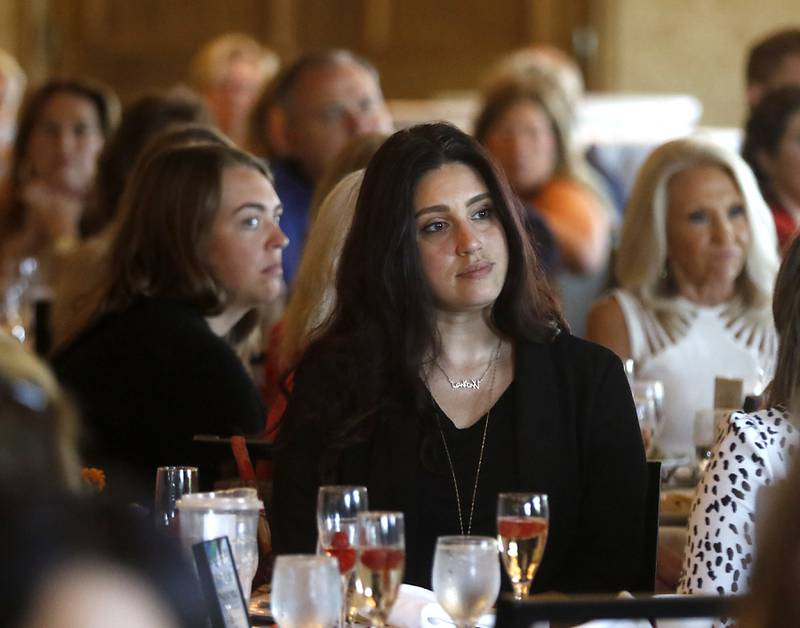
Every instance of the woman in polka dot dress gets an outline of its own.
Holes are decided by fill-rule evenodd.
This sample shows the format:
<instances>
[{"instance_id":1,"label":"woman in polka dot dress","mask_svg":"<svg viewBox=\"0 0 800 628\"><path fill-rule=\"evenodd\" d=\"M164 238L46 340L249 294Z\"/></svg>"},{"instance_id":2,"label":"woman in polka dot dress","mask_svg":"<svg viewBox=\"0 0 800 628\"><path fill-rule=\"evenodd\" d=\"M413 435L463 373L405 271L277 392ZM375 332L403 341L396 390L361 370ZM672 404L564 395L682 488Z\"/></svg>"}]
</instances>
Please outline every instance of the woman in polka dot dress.
<instances>
[{"instance_id":1,"label":"woman in polka dot dress","mask_svg":"<svg viewBox=\"0 0 800 628\"><path fill-rule=\"evenodd\" d=\"M800 442L800 397L800 250L800 239L796 239L787 252L776 282L773 305L773 314L780 341L775 376L767 392L768 408L753 413L733 412L726 432L715 445L711 461L698 488L689 523L689 532L679 593L736 594L749 590L755 536L756 506L759 489L786 478L795 450Z\"/></svg>"}]
</instances>

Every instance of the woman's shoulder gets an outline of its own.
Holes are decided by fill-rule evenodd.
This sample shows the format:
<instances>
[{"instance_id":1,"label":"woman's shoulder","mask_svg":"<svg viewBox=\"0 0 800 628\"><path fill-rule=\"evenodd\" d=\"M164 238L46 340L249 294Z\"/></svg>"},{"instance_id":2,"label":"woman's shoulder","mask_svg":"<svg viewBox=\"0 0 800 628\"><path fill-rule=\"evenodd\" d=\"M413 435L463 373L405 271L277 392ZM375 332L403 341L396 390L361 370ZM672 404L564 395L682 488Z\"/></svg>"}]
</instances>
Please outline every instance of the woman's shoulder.
<instances>
[{"instance_id":1,"label":"woman's shoulder","mask_svg":"<svg viewBox=\"0 0 800 628\"><path fill-rule=\"evenodd\" d=\"M555 176L547 182L545 186L541 188L537 197L537 203L545 204L562 203L568 203L594 209L602 207L600 200L597 196L588 186L579 181L569 177L563 176Z\"/></svg>"},{"instance_id":2,"label":"woman's shoulder","mask_svg":"<svg viewBox=\"0 0 800 628\"><path fill-rule=\"evenodd\" d=\"M769 462L771 467L783 466L788 463L787 457L793 453L800 439L800 431L785 408L778 406L747 413L738 411L732 413L728 420L727 429L723 437L720 449L736 456L738 450L743 462L747 457L741 453L746 449L751 461L762 465Z\"/></svg>"},{"instance_id":3,"label":"woman's shoulder","mask_svg":"<svg viewBox=\"0 0 800 628\"><path fill-rule=\"evenodd\" d=\"M518 350L523 360L542 358L550 360L557 369L575 373L600 374L602 370L619 364L621 369L621 359L611 350L597 343L577 337L565 330L561 330L550 342L538 343L523 341L518 343Z\"/></svg>"},{"instance_id":4,"label":"woman's shoulder","mask_svg":"<svg viewBox=\"0 0 800 628\"><path fill-rule=\"evenodd\" d=\"M225 346L225 341L213 334L201 313L196 309L181 303L164 299L144 298L135 302L125 309L104 314L58 353L56 359L62 361L79 356L90 356L98 352L128 354L132 357L163 353L167 356L181 356L185 348L193 355L204 348Z\"/></svg>"}]
</instances>

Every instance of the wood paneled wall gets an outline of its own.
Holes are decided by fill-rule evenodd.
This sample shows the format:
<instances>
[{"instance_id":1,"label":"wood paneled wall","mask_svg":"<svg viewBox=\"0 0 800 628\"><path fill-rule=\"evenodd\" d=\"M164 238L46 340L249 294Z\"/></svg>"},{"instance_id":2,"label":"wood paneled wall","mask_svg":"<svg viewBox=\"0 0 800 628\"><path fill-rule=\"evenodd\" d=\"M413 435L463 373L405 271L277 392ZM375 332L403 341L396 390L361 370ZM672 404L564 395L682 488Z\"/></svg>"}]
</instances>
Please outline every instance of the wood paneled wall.
<instances>
[{"instance_id":1,"label":"wood paneled wall","mask_svg":"<svg viewBox=\"0 0 800 628\"><path fill-rule=\"evenodd\" d=\"M286 60L303 50L331 46L350 48L373 60L381 71L388 97L424 97L443 92L473 89L484 70L502 54L532 42L548 42L570 50L573 30L587 17L587 0L504 0L494 3L483 0L264 0L140 0L131 3L118 0L1 0L12 8L17 26L12 36L4 38L0 29L0 43L17 54L34 79L41 79L49 72L88 74L113 86L124 100L143 92L172 85L185 77L192 54L209 38L231 30L249 34L275 49Z\"/></svg>"}]
</instances>

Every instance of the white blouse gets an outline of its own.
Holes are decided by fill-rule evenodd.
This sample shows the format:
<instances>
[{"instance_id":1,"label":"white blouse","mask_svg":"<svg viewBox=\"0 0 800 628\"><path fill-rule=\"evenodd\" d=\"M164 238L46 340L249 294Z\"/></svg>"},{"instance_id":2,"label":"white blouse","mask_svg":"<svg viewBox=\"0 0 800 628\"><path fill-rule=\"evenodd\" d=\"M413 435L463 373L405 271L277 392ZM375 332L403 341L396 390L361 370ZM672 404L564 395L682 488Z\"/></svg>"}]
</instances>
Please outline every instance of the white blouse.
<instances>
[{"instance_id":1,"label":"white blouse","mask_svg":"<svg viewBox=\"0 0 800 628\"><path fill-rule=\"evenodd\" d=\"M627 291L618 289L612 292L622 311L627 328L632 357L635 363L637 379L662 381L664 388L663 417L654 434L654 444L667 456L694 455L693 434L694 420L697 410L714 408L714 382L717 377L743 380L745 394L761 393L764 384L770 380L777 346L774 328L770 325L750 325L729 303L711 307L696 305L683 298L675 298L680 315L675 329L669 332L655 315L638 297Z\"/></svg>"},{"instance_id":2,"label":"white blouse","mask_svg":"<svg viewBox=\"0 0 800 628\"><path fill-rule=\"evenodd\" d=\"M786 477L794 451L800 442L800 432L783 408L778 407L747 414L737 411L731 415L727 430L716 444L693 504L689 524L689 534L678 592L689 594L734 594L747 592L754 555L756 498L760 489Z\"/></svg>"}]
</instances>

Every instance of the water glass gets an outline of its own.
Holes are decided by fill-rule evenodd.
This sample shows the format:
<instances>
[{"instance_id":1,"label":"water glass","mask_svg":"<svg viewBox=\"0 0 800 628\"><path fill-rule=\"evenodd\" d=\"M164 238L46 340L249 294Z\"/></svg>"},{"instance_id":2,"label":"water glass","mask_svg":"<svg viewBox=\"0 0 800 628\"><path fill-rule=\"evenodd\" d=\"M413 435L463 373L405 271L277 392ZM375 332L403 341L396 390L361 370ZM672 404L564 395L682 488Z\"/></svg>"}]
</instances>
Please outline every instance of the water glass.
<instances>
[{"instance_id":1,"label":"water glass","mask_svg":"<svg viewBox=\"0 0 800 628\"><path fill-rule=\"evenodd\" d=\"M497 542L494 538L474 536L446 536L438 538L435 551L432 575L432 586L438 602L451 618L458 628L474 627L481 616L493 606L500 589L500 571Z\"/></svg>"},{"instance_id":2,"label":"water glass","mask_svg":"<svg viewBox=\"0 0 800 628\"><path fill-rule=\"evenodd\" d=\"M341 594L341 581L336 560L327 556L299 555L283 555L277 557L274 564L271 589L271 610L279 628L328 628L338 621L342 601Z\"/></svg>"},{"instance_id":3,"label":"water glass","mask_svg":"<svg viewBox=\"0 0 800 628\"><path fill-rule=\"evenodd\" d=\"M188 555L192 557L192 546L198 542L227 536L231 546L244 597L249 600L252 582L257 570L259 557L257 541L257 532L262 505L255 488L239 488L206 493L185 494L176 504L180 514L180 537Z\"/></svg>"},{"instance_id":4,"label":"water glass","mask_svg":"<svg viewBox=\"0 0 800 628\"><path fill-rule=\"evenodd\" d=\"M166 466L157 468L155 484L154 512L156 525L167 530L171 534L177 536L178 532L177 525L178 524L176 503L183 495L196 492L198 488L198 467Z\"/></svg>"},{"instance_id":5,"label":"water glass","mask_svg":"<svg viewBox=\"0 0 800 628\"><path fill-rule=\"evenodd\" d=\"M403 577L405 563L404 520L402 512L393 512L367 511L358 515L359 537L357 571L364 605L363 610L376 628L383 628L393 605L396 600Z\"/></svg>"},{"instance_id":6,"label":"water glass","mask_svg":"<svg viewBox=\"0 0 800 628\"><path fill-rule=\"evenodd\" d=\"M498 541L504 566L512 584L515 599L521 600L528 596L530 586L541 562L546 545L549 515L547 495L535 493L502 493L498 495L497 519Z\"/></svg>"}]
</instances>

